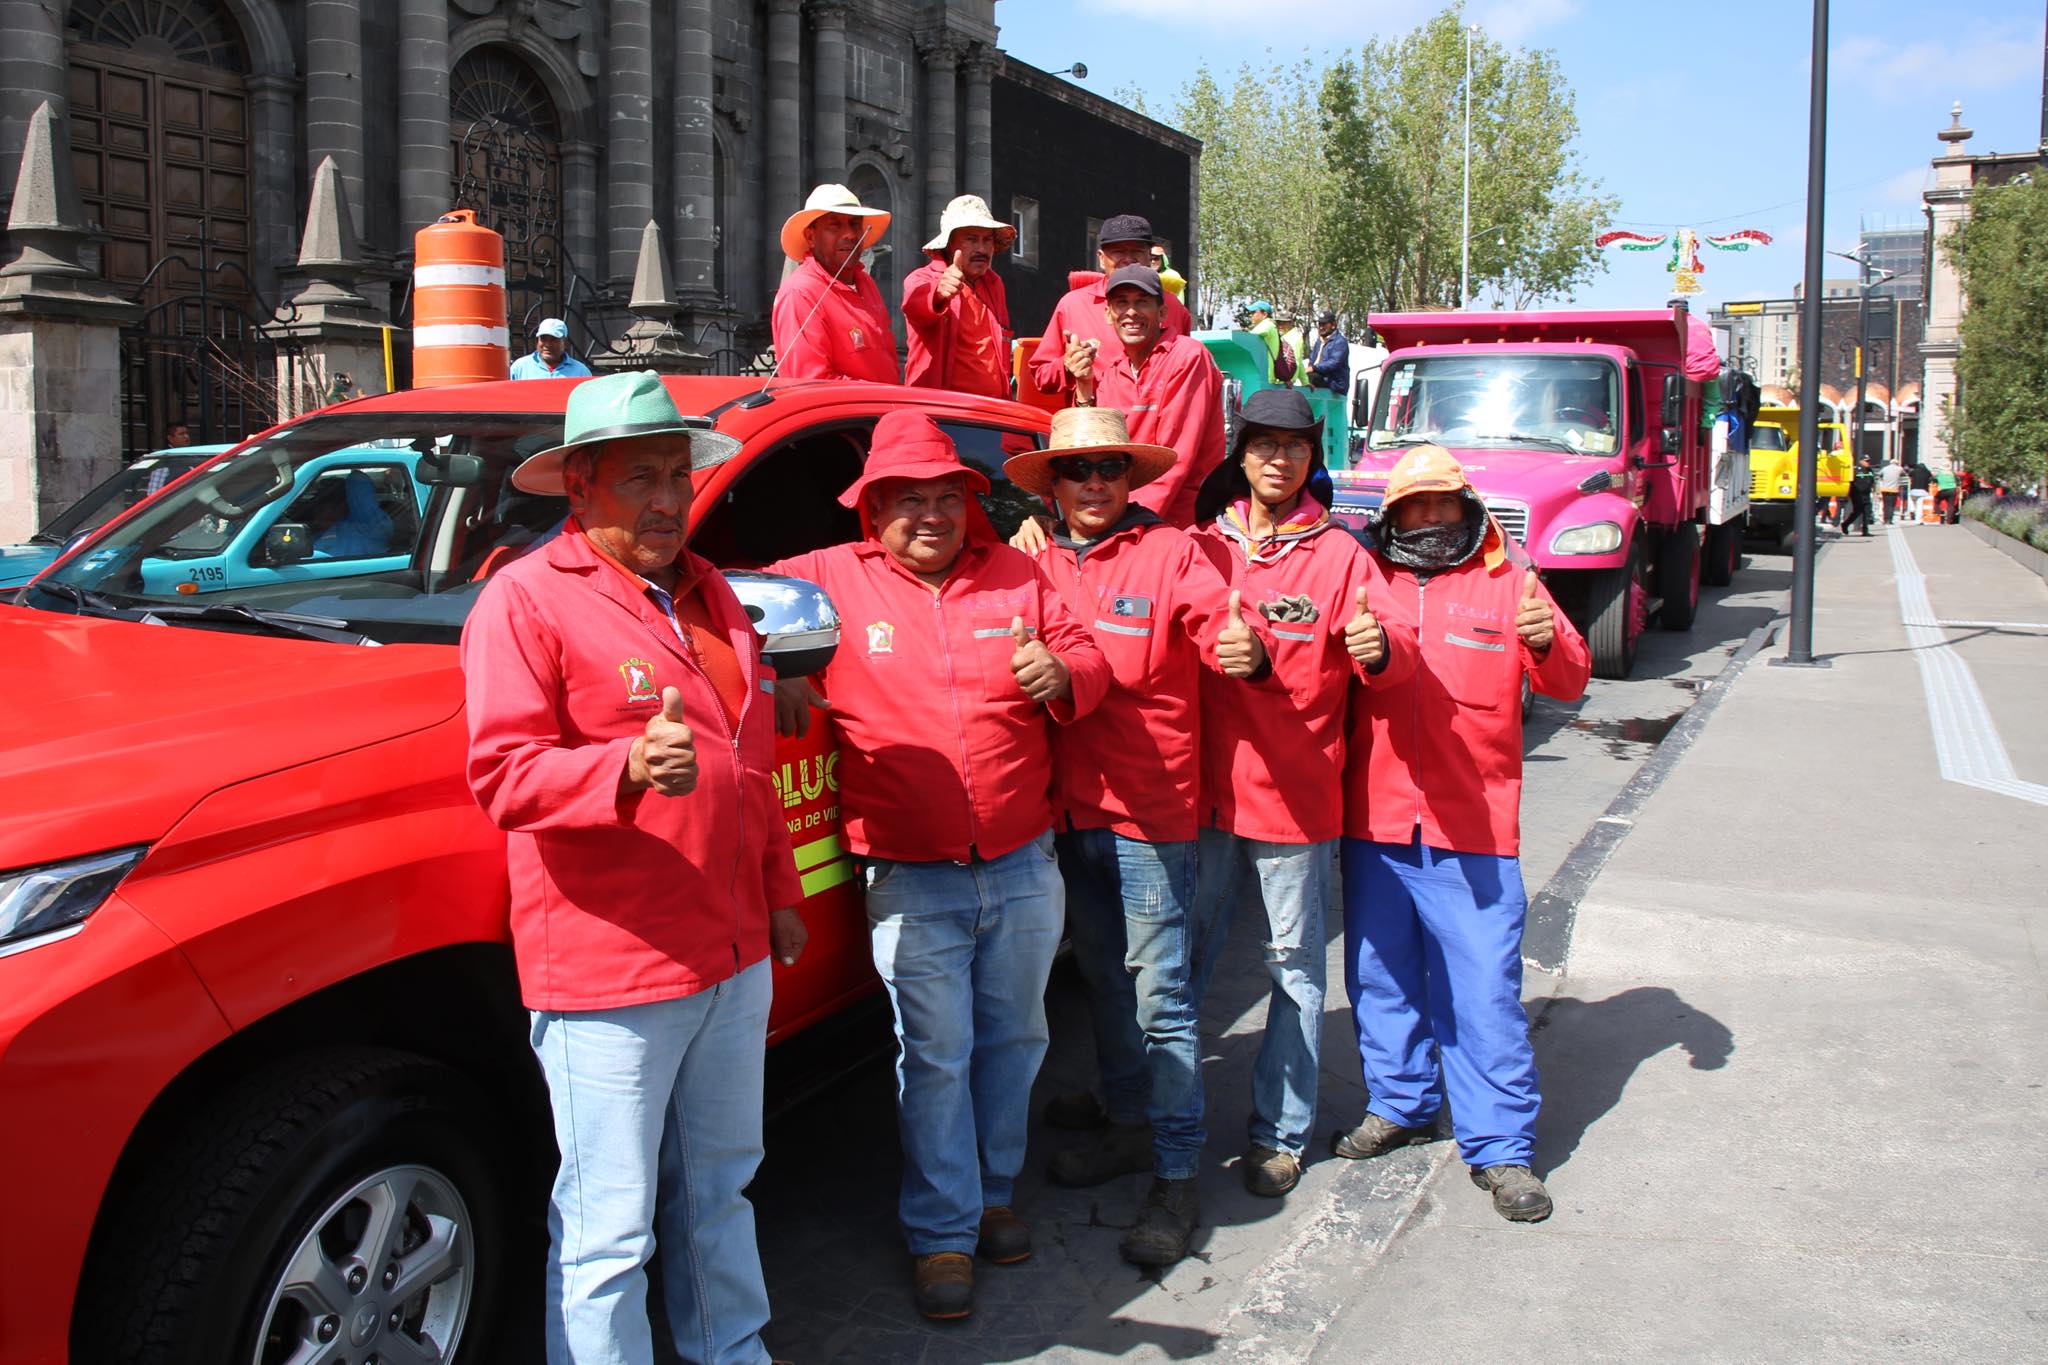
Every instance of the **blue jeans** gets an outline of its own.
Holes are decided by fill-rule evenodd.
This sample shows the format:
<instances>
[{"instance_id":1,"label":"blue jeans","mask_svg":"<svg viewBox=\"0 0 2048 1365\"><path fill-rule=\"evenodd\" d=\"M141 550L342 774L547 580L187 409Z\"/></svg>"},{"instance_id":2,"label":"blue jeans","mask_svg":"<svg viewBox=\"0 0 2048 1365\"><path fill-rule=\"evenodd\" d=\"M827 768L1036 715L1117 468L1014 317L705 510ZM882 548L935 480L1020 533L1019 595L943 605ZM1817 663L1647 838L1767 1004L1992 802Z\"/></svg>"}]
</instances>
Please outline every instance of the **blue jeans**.
<instances>
[{"instance_id":1,"label":"blue jeans","mask_svg":"<svg viewBox=\"0 0 2048 1365\"><path fill-rule=\"evenodd\" d=\"M646 1303L645 1265L660 1238L664 1299L678 1354L702 1365L758 1365L769 1358L758 1333L770 1316L750 1204L742 1193L761 1161L764 1041L772 993L770 963L765 959L715 987L683 998L598 1011L532 1012L531 1041L546 1078L561 1157L548 1216L551 1251L546 1277L546 1348L549 1365L647 1365L655 1360Z\"/></svg>"},{"instance_id":2,"label":"blue jeans","mask_svg":"<svg viewBox=\"0 0 2048 1365\"><path fill-rule=\"evenodd\" d=\"M912 1254L975 1250L982 1210L1011 1203L1028 1136L1029 1096L1048 1042L1043 998L1065 911L1050 831L1000 858L969 864L867 860L863 872L874 962L891 998L898 1044L897 1106L904 1163L899 1215Z\"/></svg>"},{"instance_id":3,"label":"blue jeans","mask_svg":"<svg viewBox=\"0 0 2048 1365\"><path fill-rule=\"evenodd\" d=\"M1195 841L1148 843L1101 829L1064 832L1055 837L1068 897L1068 923L1078 967L1086 981L1099 1067L1111 1122L1134 1126L1149 1119L1154 1139L1155 1174L1168 1180L1194 1177L1205 1142L1198 1030L1199 1001L1193 990L1191 914L1195 880Z\"/></svg>"},{"instance_id":4,"label":"blue jeans","mask_svg":"<svg viewBox=\"0 0 2048 1365\"><path fill-rule=\"evenodd\" d=\"M1272 982L1266 1026L1253 1072L1253 1108L1248 1127L1251 1143L1301 1156L1315 1121L1318 1095L1320 1033L1326 982L1325 915L1333 877L1336 840L1307 844L1285 844L1244 838L1213 827L1201 830L1198 847L1199 885L1196 898L1196 998L1205 998L1207 983L1227 936L1229 914L1248 870L1258 878L1268 924L1263 956Z\"/></svg>"},{"instance_id":5,"label":"blue jeans","mask_svg":"<svg viewBox=\"0 0 2048 1365\"><path fill-rule=\"evenodd\" d=\"M1418 838L1407 845L1344 839L1343 854L1347 975L1370 1111L1405 1127L1433 1124L1447 1092L1460 1153L1472 1168L1530 1163L1540 1095L1522 993L1521 945L1527 903L1518 858L1444 851L1421 844Z\"/></svg>"}]
</instances>

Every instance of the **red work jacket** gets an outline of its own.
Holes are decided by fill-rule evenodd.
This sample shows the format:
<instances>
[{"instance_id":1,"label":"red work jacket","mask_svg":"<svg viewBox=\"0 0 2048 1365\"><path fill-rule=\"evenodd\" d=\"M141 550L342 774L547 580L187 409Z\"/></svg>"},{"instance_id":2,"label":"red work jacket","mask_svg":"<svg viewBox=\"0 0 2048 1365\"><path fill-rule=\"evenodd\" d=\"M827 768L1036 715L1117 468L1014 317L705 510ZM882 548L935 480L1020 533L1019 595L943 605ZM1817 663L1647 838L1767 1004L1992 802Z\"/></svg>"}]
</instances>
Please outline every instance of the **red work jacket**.
<instances>
[{"instance_id":1,"label":"red work jacket","mask_svg":"<svg viewBox=\"0 0 2048 1365\"><path fill-rule=\"evenodd\" d=\"M956 356L964 304L961 295L941 302L933 289L948 267L944 261L932 260L905 278L903 294L903 310L907 326L906 384L916 386L973 392L1004 399L1011 397L1008 382L1012 335L1003 280L991 269L962 288L975 290L993 327L994 356L1004 381L999 388L978 388L967 383L968 376L957 373Z\"/></svg>"},{"instance_id":2,"label":"red work jacket","mask_svg":"<svg viewBox=\"0 0 2048 1365\"><path fill-rule=\"evenodd\" d=\"M1218 522L1196 532L1194 539L1242 597L1244 610L1260 612L1273 639L1272 662L1279 687L1247 688L1205 672L1202 679L1203 824L1249 838L1292 845L1322 842L1341 834L1346 698L1353 681L1374 692L1402 681L1415 666L1414 632L1397 613L1384 609L1386 574L1373 555L1342 527L1332 523L1292 543L1281 555L1249 562L1244 544ZM1344 638L1361 584L1385 633L1387 657L1376 673L1364 675L1349 655ZM1302 614L1305 598L1314 620L1285 619Z\"/></svg>"},{"instance_id":3,"label":"red work jacket","mask_svg":"<svg viewBox=\"0 0 2048 1365\"><path fill-rule=\"evenodd\" d=\"M1053 807L1060 828L1107 829L1130 838L1156 842L1188 841L1198 834L1200 676L1215 669L1216 639L1227 624L1227 585L1188 534L1160 522L1148 509L1137 512L1102 539L1083 547L1051 541L1037 554L1039 564L1076 617L1090 626L1114 677L1107 694L1094 713L1059 728L1054 737ZM1271 654L1276 646L1264 622L1246 607L1246 620ZM1218 676L1220 692L1257 685Z\"/></svg>"},{"instance_id":4,"label":"red work jacket","mask_svg":"<svg viewBox=\"0 0 2048 1365\"><path fill-rule=\"evenodd\" d=\"M841 378L900 383L893 324L876 283L860 263L850 262L837 282L809 255L778 289L772 311L772 330L781 378Z\"/></svg>"},{"instance_id":5,"label":"red work jacket","mask_svg":"<svg viewBox=\"0 0 2048 1365\"><path fill-rule=\"evenodd\" d=\"M1582 694L1591 670L1585 641L1554 604L1554 642L1539 660L1522 641L1514 628L1529 561L1501 546L1497 531L1489 533L1486 550L1454 569L1419 582L1414 572L1388 565L1390 606L1415 623L1420 663L1407 680L1358 690L1352 698L1344 832L1351 837L1405 845L1417 835L1430 847L1477 854L1516 857L1519 846L1519 798L1522 775L1521 679L1526 675L1535 691L1565 701Z\"/></svg>"},{"instance_id":6,"label":"red work jacket","mask_svg":"<svg viewBox=\"0 0 2048 1365\"><path fill-rule=\"evenodd\" d=\"M746 696L736 732L709 678L688 653L669 621L625 571L601 559L573 529L493 575L466 622L461 641L469 731L467 779L489 818L509 833L510 923L523 1001L532 1010L596 1010L682 997L709 988L768 955L767 914L803 899L779 802L773 787L774 717L752 625L716 570L692 554L679 561L679 592L697 591L740 660ZM698 788L683 798L618 790L632 744L659 709L667 686L682 690L684 717L696 736Z\"/></svg>"},{"instance_id":7,"label":"red work jacket","mask_svg":"<svg viewBox=\"0 0 2048 1365\"><path fill-rule=\"evenodd\" d=\"M971 539L937 592L897 562L878 541L868 540L823 549L771 565L770 571L803 577L824 587L841 616L842 640L822 680L840 747L837 767L846 846L857 855L918 862L994 859L1018 848L1050 828L1051 751L1046 717L1068 722L1095 709L1109 685L1109 667L1085 626L1074 617L1030 558L1005 545ZM1071 674L1069 698L1043 707L1025 696L1011 671L1013 619L1019 617L1061 659Z\"/></svg>"},{"instance_id":8,"label":"red work jacket","mask_svg":"<svg viewBox=\"0 0 2048 1365\"><path fill-rule=\"evenodd\" d=\"M1159 513L1170 524L1186 529L1194 524L1197 495L1204 480L1226 458L1221 373L1203 345L1187 336L1162 336L1138 367L1132 365L1121 343L1096 355L1096 405L1123 410L1132 441L1156 444L1175 450L1180 458L1163 476L1132 493L1132 500Z\"/></svg>"},{"instance_id":9,"label":"red work jacket","mask_svg":"<svg viewBox=\"0 0 2048 1365\"><path fill-rule=\"evenodd\" d=\"M1070 291L1059 300L1029 362L1030 377L1041 393L1053 394L1073 391L1073 382L1064 365L1067 332L1079 340L1093 339L1099 342L1098 356L1121 351L1122 343L1106 314L1106 276L1100 272L1070 272ZM1193 320L1182 300L1168 292L1162 301L1162 331L1167 335L1190 336L1194 330Z\"/></svg>"}]
</instances>

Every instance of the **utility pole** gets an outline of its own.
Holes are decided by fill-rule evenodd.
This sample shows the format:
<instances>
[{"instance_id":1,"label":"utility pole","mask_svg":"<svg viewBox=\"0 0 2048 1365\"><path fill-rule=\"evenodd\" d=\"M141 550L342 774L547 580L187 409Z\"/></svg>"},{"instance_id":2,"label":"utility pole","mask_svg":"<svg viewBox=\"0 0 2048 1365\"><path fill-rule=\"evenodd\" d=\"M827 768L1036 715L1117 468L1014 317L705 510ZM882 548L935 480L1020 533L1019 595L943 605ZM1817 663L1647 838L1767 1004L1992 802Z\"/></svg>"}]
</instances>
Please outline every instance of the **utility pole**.
<instances>
[{"instance_id":1,"label":"utility pole","mask_svg":"<svg viewBox=\"0 0 2048 1365\"><path fill-rule=\"evenodd\" d=\"M1815 555L1819 380L1822 358L1825 175L1828 27L1828 0L1814 0L1809 121L1809 153L1801 346L1799 461L1794 512L1794 563L1786 653L1772 663L1794 666L1828 666L1812 654L1812 627Z\"/></svg>"}]
</instances>

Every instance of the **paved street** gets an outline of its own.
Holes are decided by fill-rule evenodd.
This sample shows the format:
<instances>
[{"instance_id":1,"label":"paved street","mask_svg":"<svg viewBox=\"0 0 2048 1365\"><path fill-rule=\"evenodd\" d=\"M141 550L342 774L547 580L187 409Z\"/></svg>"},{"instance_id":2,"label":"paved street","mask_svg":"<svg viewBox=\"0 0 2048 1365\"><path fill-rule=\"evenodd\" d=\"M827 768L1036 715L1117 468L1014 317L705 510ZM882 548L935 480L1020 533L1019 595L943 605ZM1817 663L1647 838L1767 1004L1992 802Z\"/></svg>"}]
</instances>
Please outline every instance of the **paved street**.
<instances>
[{"instance_id":1,"label":"paved street","mask_svg":"<svg viewBox=\"0 0 2048 1365\"><path fill-rule=\"evenodd\" d=\"M1328 1157L1319 1135L1299 1190L1282 1205L1245 1194L1231 1163L1241 1153L1250 1064L1263 1026L1266 979L1257 950L1255 904L1235 918L1233 941L1205 1012L1212 1163L1203 1176L1205 1222L1194 1256L1162 1277L1148 1276L1120 1261L1114 1247L1144 1191L1146 1178L1133 1176L1090 1191L1066 1191L1042 1182L1046 1157L1073 1135L1036 1131L1019 1203L1036 1228L1040 1252L1024 1266L979 1268L977 1316L954 1327L926 1324L911 1309L906 1260L892 1215L898 1167L888 1060L880 1055L779 1113L769 1129L767 1163L754 1191L777 1319L768 1337L777 1354L810 1363L1194 1358L1297 1360L1356 1297L1357 1286L1330 1275L1332 1265L1365 1268L1410 1219L1448 1146L1418 1148L1363 1168ZM1789 558L1756 555L1731 589L1710 590L1691 633L1654 632L1645 640L1635 678L1593 684L1584 700L1567 706L1539 698L1529 729L1525 859L1531 892L1542 884L1750 632L1781 610L1789 580ZM1065 966L1056 972L1051 999L1054 1039L1037 1098L1084 1083L1093 1064L1077 978ZM1355 1120L1364 1102L1340 986L1326 1012L1322 1130ZM886 1050L886 1028L879 1023L838 1047ZM1337 959L1342 927L1331 915L1331 962ZM1468 1202L1492 1218L1468 1186Z\"/></svg>"}]
</instances>

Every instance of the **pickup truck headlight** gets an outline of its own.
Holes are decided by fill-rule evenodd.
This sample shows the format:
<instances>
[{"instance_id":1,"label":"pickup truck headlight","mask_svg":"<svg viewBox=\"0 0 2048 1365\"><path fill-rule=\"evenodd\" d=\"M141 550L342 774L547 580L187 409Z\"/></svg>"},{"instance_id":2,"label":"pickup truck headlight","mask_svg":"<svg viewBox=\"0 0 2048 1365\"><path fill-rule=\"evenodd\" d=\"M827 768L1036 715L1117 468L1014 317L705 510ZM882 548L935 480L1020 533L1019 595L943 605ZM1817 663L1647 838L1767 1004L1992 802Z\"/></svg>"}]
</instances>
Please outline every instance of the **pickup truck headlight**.
<instances>
[{"instance_id":1,"label":"pickup truck headlight","mask_svg":"<svg viewBox=\"0 0 2048 1365\"><path fill-rule=\"evenodd\" d=\"M109 851L63 861L0 873L0 953L11 944L79 924L99 907L147 851L146 845Z\"/></svg>"},{"instance_id":2,"label":"pickup truck headlight","mask_svg":"<svg viewBox=\"0 0 2048 1365\"><path fill-rule=\"evenodd\" d=\"M1612 553L1622 548L1623 536L1620 526L1613 522L1599 522L1561 530L1553 537L1550 548L1552 553L1563 555L1592 555Z\"/></svg>"}]
</instances>

